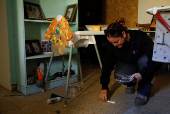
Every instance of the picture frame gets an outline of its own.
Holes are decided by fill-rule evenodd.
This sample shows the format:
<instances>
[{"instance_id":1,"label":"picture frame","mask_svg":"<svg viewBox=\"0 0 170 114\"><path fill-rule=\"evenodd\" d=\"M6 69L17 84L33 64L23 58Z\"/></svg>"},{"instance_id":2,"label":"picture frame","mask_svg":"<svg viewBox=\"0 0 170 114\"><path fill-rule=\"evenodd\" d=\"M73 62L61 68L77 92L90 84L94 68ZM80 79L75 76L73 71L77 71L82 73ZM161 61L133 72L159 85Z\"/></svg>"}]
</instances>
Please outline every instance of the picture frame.
<instances>
[{"instance_id":1,"label":"picture frame","mask_svg":"<svg viewBox=\"0 0 170 114\"><path fill-rule=\"evenodd\" d=\"M51 41L47 40L41 40L41 45L42 51L44 54L53 53L51 51L52 41L50 40Z\"/></svg>"},{"instance_id":2,"label":"picture frame","mask_svg":"<svg viewBox=\"0 0 170 114\"><path fill-rule=\"evenodd\" d=\"M30 56L43 54L42 53L42 49L41 48L40 41L38 40L25 40L25 44L26 56Z\"/></svg>"},{"instance_id":3,"label":"picture frame","mask_svg":"<svg viewBox=\"0 0 170 114\"><path fill-rule=\"evenodd\" d=\"M77 9L77 4L70 4L72 5L68 5L65 12L64 16L68 21L69 22L73 22L73 20L75 16Z\"/></svg>"},{"instance_id":4,"label":"picture frame","mask_svg":"<svg viewBox=\"0 0 170 114\"><path fill-rule=\"evenodd\" d=\"M32 56L33 54L31 43L29 40L26 40L25 43L25 48L26 56Z\"/></svg>"},{"instance_id":5,"label":"picture frame","mask_svg":"<svg viewBox=\"0 0 170 114\"><path fill-rule=\"evenodd\" d=\"M26 19L40 20L44 20L43 19L42 13L40 5L28 2L25 2L24 0L24 15Z\"/></svg>"},{"instance_id":6,"label":"picture frame","mask_svg":"<svg viewBox=\"0 0 170 114\"><path fill-rule=\"evenodd\" d=\"M40 41L38 40L31 40L31 44L33 53L33 55L37 55L42 54L42 49L41 48Z\"/></svg>"}]
</instances>

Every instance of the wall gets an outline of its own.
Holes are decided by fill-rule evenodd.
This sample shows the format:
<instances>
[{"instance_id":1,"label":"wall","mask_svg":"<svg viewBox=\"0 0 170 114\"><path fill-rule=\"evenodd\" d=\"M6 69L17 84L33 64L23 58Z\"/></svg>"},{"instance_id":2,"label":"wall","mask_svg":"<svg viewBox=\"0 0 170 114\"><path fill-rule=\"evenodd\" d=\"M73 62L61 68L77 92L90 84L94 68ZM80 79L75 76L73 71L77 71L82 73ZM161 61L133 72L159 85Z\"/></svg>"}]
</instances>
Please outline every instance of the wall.
<instances>
[{"instance_id":1,"label":"wall","mask_svg":"<svg viewBox=\"0 0 170 114\"><path fill-rule=\"evenodd\" d=\"M170 6L170 0L138 0L138 22L141 24L150 23L152 19L152 15L151 15L147 13L146 14L147 9L155 7Z\"/></svg>"},{"instance_id":2,"label":"wall","mask_svg":"<svg viewBox=\"0 0 170 114\"><path fill-rule=\"evenodd\" d=\"M125 26L127 26L129 28L134 28L136 27L136 23L138 20L138 0L105 0L105 23L108 24L109 24L116 21L119 17L123 17L125 20Z\"/></svg>"},{"instance_id":3,"label":"wall","mask_svg":"<svg viewBox=\"0 0 170 114\"><path fill-rule=\"evenodd\" d=\"M7 15L6 11L7 13L6 6L6 0L0 0L0 6L1 4L0 11L0 16L1 14L0 23L1 21L0 28L1 39L0 46L1 51L0 58L0 85L1 85L6 88L10 90L11 90L10 72L9 54L9 49L8 38L8 34L7 19Z\"/></svg>"},{"instance_id":4,"label":"wall","mask_svg":"<svg viewBox=\"0 0 170 114\"><path fill-rule=\"evenodd\" d=\"M105 23L103 21L104 19L102 18L106 17L102 15L105 13L102 12L104 7L102 6L106 3L102 2L105 0L78 0L78 5L79 3L78 7L79 17L79 31L80 29L84 30L85 25L94 25L101 24Z\"/></svg>"}]
</instances>

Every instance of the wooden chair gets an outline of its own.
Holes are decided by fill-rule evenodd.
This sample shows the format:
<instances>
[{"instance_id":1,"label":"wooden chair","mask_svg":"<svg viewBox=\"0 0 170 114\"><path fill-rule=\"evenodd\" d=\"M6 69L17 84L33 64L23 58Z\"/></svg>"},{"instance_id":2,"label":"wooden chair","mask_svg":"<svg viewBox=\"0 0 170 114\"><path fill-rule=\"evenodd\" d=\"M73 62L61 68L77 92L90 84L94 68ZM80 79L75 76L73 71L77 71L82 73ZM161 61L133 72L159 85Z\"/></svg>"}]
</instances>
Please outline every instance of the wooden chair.
<instances>
[{"instance_id":1,"label":"wooden chair","mask_svg":"<svg viewBox=\"0 0 170 114\"><path fill-rule=\"evenodd\" d=\"M150 24L142 24L136 23L136 28L137 26L138 30L146 31L150 31Z\"/></svg>"}]
</instances>

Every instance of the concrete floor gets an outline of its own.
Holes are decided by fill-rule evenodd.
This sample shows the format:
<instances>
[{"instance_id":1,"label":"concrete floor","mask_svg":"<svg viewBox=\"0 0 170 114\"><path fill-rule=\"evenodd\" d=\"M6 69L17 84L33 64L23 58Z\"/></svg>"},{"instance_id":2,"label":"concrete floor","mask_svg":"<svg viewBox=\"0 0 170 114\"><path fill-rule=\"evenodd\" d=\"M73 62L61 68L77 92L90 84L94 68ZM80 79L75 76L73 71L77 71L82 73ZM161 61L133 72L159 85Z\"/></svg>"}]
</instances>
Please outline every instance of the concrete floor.
<instances>
[{"instance_id":1,"label":"concrete floor","mask_svg":"<svg viewBox=\"0 0 170 114\"><path fill-rule=\"evenodd\" d=\"M137 94L137 92L131 95L125 94L125 90L126 86L122 84L118 83L114 80L113 76L111 76L111 81L109 86L111 90L111 100L115 101L115 105L107 102L103 102L99 97L101 90L100 79L101 71L99 65L86 64L82 63L82 68L84 80L84 84L78 82L74 84L78 85L81 89L79 93L69 93L69 97L72 99L67 100L67 107L64 107L64 99L60 102L48 105L46 100L51 97L49 96L53 93L61 96L65 96L65 86L55 88L47 91L34 94L26 96L19 96L5 97L5 95L23 95L17 91L11 92L0 86L0 114L56 114L57 110L59 112L57 114L121 114L126 113L124 114L129 114L135 111L136 114L145 114L136 109L148 110L152 112L163 114L170 114L170 70L168 73L166 70L166 66L163 66L160 70L158 75L154 77L153 81L153 85L152 94L150 99L148 103L144 106L138 107L134 107L134 100ZM147 113L152 114L154 113Z\"/></svg>"}]
</instances>

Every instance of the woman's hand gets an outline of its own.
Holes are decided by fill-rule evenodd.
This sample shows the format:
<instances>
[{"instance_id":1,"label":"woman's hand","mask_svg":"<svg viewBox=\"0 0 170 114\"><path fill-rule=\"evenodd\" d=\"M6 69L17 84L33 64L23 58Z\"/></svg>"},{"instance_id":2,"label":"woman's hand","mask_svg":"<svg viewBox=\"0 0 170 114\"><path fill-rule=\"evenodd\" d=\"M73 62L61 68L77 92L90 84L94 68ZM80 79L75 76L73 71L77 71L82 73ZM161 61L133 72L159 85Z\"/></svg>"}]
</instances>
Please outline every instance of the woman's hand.
<instances>
[{"instance_id":1,"label":"woman's hand","mask_svg":"<svg viewBox=\"0 0 170 114\"><path fill-rule=\"evenodd\" d=\"M100 97L103 101L107 101L108 100L107 96L108 98L107 94L108 96L108 90L106 89L104 90L102 90L100 96Z\"/></svg>"},{"instance_id":2,"label":"woman's hand","mask_svg":"<svg viewBox=\"0 0 170 114\"><path fill-rule=\"evenodd\" d=\"M143 79L142 78L142 77L140 73L136 73L134 74L130 77L134 78L134 82L138 82Z\"/></svg>"}]
</instances>

